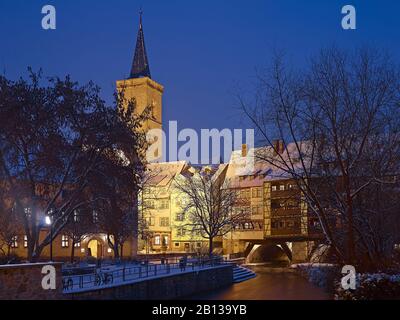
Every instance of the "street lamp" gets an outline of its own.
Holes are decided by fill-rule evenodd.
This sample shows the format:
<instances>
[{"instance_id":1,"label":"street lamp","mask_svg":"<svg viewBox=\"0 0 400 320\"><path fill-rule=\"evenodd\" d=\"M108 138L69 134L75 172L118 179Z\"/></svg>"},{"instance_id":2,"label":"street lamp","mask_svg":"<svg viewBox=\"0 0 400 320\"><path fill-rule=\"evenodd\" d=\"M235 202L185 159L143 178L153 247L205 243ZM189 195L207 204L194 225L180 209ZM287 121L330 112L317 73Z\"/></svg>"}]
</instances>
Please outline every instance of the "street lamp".
<instances>
[{"instance_id":1,"label":"street lamp","mask_svg":"<svg viewBox=\"0 0 400 320\"><path fill-rule=\"evenodd\" d=\"M53 232L52 219L50 215L46 215L45 220L46 225L49 226L50 226L50 261L53 261L53 247L52 249L53 241Z\"/></svg>"}]
</instances>

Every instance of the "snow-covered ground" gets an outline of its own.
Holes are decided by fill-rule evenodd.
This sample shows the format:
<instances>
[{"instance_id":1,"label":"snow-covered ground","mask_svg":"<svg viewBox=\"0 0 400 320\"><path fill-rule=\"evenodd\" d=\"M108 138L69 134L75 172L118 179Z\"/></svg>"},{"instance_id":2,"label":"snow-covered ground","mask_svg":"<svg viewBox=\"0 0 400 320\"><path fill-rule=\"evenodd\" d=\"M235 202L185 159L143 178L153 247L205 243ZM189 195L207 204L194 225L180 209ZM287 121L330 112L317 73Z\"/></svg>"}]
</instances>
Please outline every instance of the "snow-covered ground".
<instances>
[{"instance_id":1,"label":"snow-covered ground","mask_svg":"<svg viewBox=\"0 0 400 320\"><path fill-rule=\"evenodd\" d=\"M92 274L63 276L64 288L63 292L67 294L70 293L75 293L101 289L114 287L137 282L180 274L189 273L195 271L211 269L226 266L226 263L220 264L214 266L208 265L201 265L189 264L183 269L177 264L157 264L141 265L130 263L132 264L118 265L111 265L96 269L96 273Z\"/></svg>"}]
</instances>

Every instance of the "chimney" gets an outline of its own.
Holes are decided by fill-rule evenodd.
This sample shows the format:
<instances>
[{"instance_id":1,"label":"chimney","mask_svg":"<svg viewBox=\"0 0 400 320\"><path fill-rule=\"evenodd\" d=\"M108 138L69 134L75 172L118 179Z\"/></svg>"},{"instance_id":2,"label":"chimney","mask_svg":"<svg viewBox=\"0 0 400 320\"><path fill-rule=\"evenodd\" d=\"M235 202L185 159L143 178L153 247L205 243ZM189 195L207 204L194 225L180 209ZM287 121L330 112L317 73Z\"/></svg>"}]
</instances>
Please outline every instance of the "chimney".
<instances>
[{"instance_id":1,"label":"chimney","mask_svg":"<svg viewBox=\"0 0 400 320\"><path fill-rule=\"evenodd\" d=\"M282 154L283 154L285 149L284 142L283 140L279 140L279 153Z\"/></svg>"},{"instance_id":2,"label":"chimney","mask_svg":"<svg viewBox=\"0 0 400 320\"><path fill-rule=\"evenodd\" d=\"M283 154L284 150L284 144L283 140L274 140L273 143L274 153L273 151L274 156L277 156L278 152L280 154Z\"/></svg>"},{"instance_id":3,"label":"chimney","mask_svg":"<svg viewBox=\"0 0 400 320\"><path fill-rule=\"evenodd\" d=\"M246 157L247 155L248 150L247 149L247 144L242 144L241 153L242 157Z\"/></svg>"}]
</instances>

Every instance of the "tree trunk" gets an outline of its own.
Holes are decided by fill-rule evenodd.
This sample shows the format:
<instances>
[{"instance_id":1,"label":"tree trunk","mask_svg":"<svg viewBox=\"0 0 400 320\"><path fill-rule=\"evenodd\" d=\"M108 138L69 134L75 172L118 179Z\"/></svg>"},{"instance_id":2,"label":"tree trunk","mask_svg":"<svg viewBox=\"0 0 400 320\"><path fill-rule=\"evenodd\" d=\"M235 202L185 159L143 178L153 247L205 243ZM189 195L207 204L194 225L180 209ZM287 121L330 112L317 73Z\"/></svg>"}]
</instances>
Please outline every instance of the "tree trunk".
<instances>
[{"instance_id":1,"label":"tree trunk","mask_svg":"<svg viewBox=\"0 0 400 320\"><path fill-rule=\"evenodd\" d=\"M114 257L115 259L119 259L119 247L118 243L114 240L113 250L114 252Z\"/></svg>"},{"instance_id":2,"label":"tree trunk","mask_svg":"<svg viewBox=\"0 0 400 320\"><path fill-rule=\"evenodd\" d=\"M353 203L351 195L350 183L349 178L347 175L345 178L345 182L347 186L346 191L347 217L348 221L347 232L347 250L348 254L347 257L347 261L350 265L354 265L356 261L356 255L355 257L356 252L355 247L354 234L353 207Z\"/></svg>"},{"instance_id":3,"label":"tree trunk","mask_svg":"<svg viewBox=\"0 0 400 320\"><path fill-rule=\"evenodd\" d=\"M73 263L74 263L75 249L75 240L73 236L72 238L72 242L71 253L70 262Z\"/></svg>"},{"instance_id":4,"label":"tree trunk","mask_svg":"<svg viewBox=\"0 0 400 320\"><path fill-rule=\"evenodd\" d=\"M28 246L27 251L28 249L27 257L29 262L33 262L33 255L34 249L34 245L33 241L28 241Z\"/></svg>"},{"instance_id":5,"label":"tree trunk","mask_svg":"<svg viewBox=\"0 0 400 320\"><path fill-rule=\"evenodd\" d=\"M210 259L212 257L213 249L213 237L210 237L209 240L209 255Z\"/></svg>"}]
</instances>

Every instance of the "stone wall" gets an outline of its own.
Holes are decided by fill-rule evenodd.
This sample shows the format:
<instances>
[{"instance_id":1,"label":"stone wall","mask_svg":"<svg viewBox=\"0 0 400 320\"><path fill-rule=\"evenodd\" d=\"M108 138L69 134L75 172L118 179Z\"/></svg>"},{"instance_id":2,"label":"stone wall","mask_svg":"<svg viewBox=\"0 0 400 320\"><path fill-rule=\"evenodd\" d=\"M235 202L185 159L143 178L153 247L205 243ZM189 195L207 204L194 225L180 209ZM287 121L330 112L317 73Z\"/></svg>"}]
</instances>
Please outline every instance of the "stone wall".
<instances>
[{"instance_id":1,"label":"stone wall","mask_svg":"<svg viewBox=\"0 0 400 320\"><path fill-rule=\"evenodd\" d=\"M34 264L4 265L0 265L0 300L47 300L62 299L61 265L60 263L38 263ZM53 265L56 269L56 290L44 290L42 287L42 280L44 276L41 272L44 265Z\"/></svg>"},{"instance_id":2,"label":"stone wall","mask_svg":"<svg viewBox=\"0 0 400 320\"><path fill-rule=\"evenodd\" d=\"M233 281L233 269L231 264L214 268L198 271L189 272L182 274L168 276L154 279L146 280L140 282L109 288L70 294L65 295L67 299L92 300L104 299L133 300L165 300L182 298L202 292L210 291L229 286Z\"/></svg>"}]
</instances>

